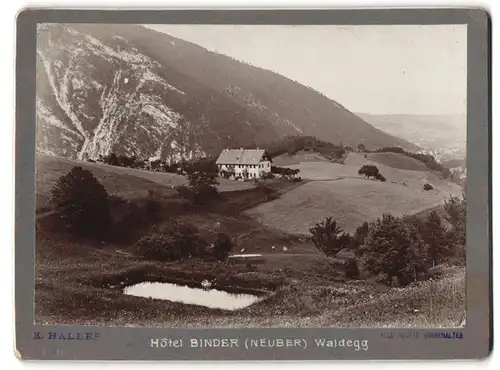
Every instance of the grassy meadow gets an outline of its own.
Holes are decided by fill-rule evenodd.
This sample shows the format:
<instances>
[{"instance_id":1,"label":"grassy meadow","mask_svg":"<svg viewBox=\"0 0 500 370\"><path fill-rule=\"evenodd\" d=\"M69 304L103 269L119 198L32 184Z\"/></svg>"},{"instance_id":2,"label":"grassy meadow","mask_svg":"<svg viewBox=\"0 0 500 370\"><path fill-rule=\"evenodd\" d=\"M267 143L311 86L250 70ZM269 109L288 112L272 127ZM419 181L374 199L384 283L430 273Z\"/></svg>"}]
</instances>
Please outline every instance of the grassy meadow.
<instances>
[{"instance_id":1,"label":"grassy meadow","mask_svg":"<svg viewBox=\"0 0 500 370\"><path fill-rule=\"evenodd\" d=\"M260 205L244 212L263 224L293 234L306 234L314 224L328 216L332 216L344 230L352 232L365 221L372 221L385 212L400 215L418 213L442 204L443 200L451 195L458 196L462 192L458 185L450 183L427 171L401 169L379 164L377 166L387 179L385 183L375 180L368 180L357 174L359 167L364 164L376 163L369 154L369 159L358 153L350 153L345 165L321 161L302 162L289 167L300 169L300 176L309 182L288 192L277 199ZM387 154L396 165L406 166L407 160L422 163L400 154L390 153L376 153L372 155L377 159ZM422 190L425 183L430 183L435 189L428 191ZM285 160L278 159L281 164ZM299 154L299 158L305 154Z\"/></svg>"},{"instance_id":2,"label":"grassy meadow","mask_svg":"<svg viewBox=\"0 0 500 370\"><path fill-rule=\"evenodd\" d=\"M365 162L361 154L351 153L345 165L325 162L319 157L308 163L305 156L289 158L291 167L299 165L304 182L298 183L274 183L265 188L238 182L221 183L222 199L216 205L194 208L184 207L172 186L186 183L181 175L142 171L91 163L82 163L53 157L37 156L37 208L41 208L36 236L36 271L35 314L37 323L122 326L181 327L435 327L458 326L465 309L465 268L449 267L440 279L418 283L402 288L384 286L368 279L346 280L336 271L334 262L316 249L306 238L308 220L314 223L331 214L348 230L373 217L380 216L382 209L404 213L416 212L434 206L448 195L447 189L454 188L436 177L435 191L423 193L420 185L422 179L432 178L432 173L378 165L388 183L362 179L356 174L360 162ZM155 193L162 210L156 225L143 225L125 239L98 243L49 231L44 228L43 207L57 178L70 170L75 164L89 169L110 193L134 202L144 198L150 189ZM136 240L150 232L152 226L158 226L171 219L192 223L203 233L223 232L231 236L235 245L231 253L259 253L262 257L260 263L213 262L197 259L179 262L162 262L146 260L136 254ZM240 310L231 311L122 294L124 287L144 281L168 282L197 287L203 279L212 280L214 288L231 292L250 293L264 297L261 301ZM418 188L396 182L408 177L409 184L418 183Z\"/></svg>"}]
</instances>

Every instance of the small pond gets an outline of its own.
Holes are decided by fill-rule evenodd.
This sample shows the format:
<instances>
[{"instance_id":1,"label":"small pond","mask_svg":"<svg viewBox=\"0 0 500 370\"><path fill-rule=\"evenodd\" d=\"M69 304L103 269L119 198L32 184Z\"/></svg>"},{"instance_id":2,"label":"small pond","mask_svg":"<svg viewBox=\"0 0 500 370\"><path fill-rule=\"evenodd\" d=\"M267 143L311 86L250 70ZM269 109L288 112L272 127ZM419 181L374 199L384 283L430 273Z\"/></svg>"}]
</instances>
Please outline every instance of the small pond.
<instances>
[{"instance_id":1,"label":"small pond","mask_svg":"<svg viewBox=\"0 0 500 370\"><path fill-rule=\"evenodd\" d=\"M246 307L261 300L261 297L249 294L234 294L219 290L211 289L192 288L187 286L183 286L170 283L150 282L144 282L124 288L124 294L140 297L168 300L169 301L202 306L215 309L234 310L241 309Z\"/></svg>"}]
</instances>

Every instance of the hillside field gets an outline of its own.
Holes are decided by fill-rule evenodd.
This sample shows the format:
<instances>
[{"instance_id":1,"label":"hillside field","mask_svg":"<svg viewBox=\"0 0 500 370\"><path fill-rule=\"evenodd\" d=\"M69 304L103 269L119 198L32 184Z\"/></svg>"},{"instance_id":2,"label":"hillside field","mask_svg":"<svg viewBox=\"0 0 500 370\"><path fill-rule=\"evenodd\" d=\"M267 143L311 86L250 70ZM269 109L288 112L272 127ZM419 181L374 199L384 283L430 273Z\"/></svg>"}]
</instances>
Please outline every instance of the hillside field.
<instances>
[{"instance_id":1,"label":"hillside field","mask_svg":"<svg viewBox=\"0 0 500 370\"><path fill-rule=\"evenodd\" d=\"M392 288L366 280L347 280L340 278L331 259L318 251L305 236L287 229L279 215L288 214L290 224L303 227L308 218L321 218L323 214L339 210L339 222L353 223L376 215L381 209L415 211L418 205L424 207L427 203L418 203L411 195L416 189L401 190L403 185L355 178L356 166L322 162L301 162L306 177L317 165L317 173L324 176L323 181L277 184L264 192L260 187L225 192L220 203L195 209L172 206L180 201L171 187L185 180L181 176L66 160L54 157L38 156L36 199L46 199L57 177L67 172L74 165L81 165L91 171L111 193L126 197L131 201L144 197L147 189L154 189L162 208L161 218L156 225L160 225L171 218L196 225L202 234L227 233L235 243L231 254L259 253L260 262L243 264L197 260L166 262L148 261L137 255L135 249L138 238L151 232L148 228L138 230L141 234L126 241L100 243L80 240L36 228L35 317L38 324L49 324L203 328L214 327L371 327L383 325L390 327L443 327L458 326L463 316L465 300L464 268L451 267L442 278L431 283L416 284L403 288ZM217 288L264 293L266 298L241 310L229 311L167 301L123 295L122 288L133 283L150 281L198 284L205 279L213 280ZM279 221L249 217L262 207L269 207L267 213ZM427 194L429 204L445 195L441 189L434 194ZM334 180L341 169L352 178ZM412 171L416 182L426 174L421 171ZM367 205L354 206L356 198L361 203L370 203L373 208ZM361 159L353 155L349 160L353 163ZM391 172L386 168L381 171L389 176ZM397 168L392 174L403 176ZM403 197L409 197L408 203L401 202ZM394 194L398 194L398 203L394 203ZM330 174L338 168L336 176Z\"/></svg>"},{"instance_id":2,"label":"hillside field","mask_svg":"<svg viewBox=\"0 0 500 370\"><path fill-rule=\"evenodd\" d=\"M147 195L148 190L154 190L163 194L171 194L175 192L174 187L180 185L184 185L188 182L185 176L170 173L149 171L138 169L133 169L105 164L71 160L59 157L37 154L36 161L36 208L44 207L50 196L50 190L60 176L70 171L72 167L77 165L82 167L91 171L94 175L105 187L108 193L129 199ZM219 179L220 183L218 187L219 191L224 192L254 188L254 184L249 182L237 182L224 179Z\"/></svg>"},{"instance_id":3,"label":"hillside field","mask_svg":"<svg viewBox=\"0 0 500 370\"><path fill-rule=\"evenodd\" d=\"M383 161L402 167L407 167L408 162L416 161L403 155L391 153L387 156L379 154L371 154L365 159L363 154L350 153L344 165L322 161L301 162L287 167L300 169L300 177L311 181L288 192L278 199L260 205L244 213L258 220L268 227L272 227L288 233L299 234L308 234L310 227L329 216L333 217L345 231L352 232L365 221L372 221L386 212L396 215L414 214L439 205L451 195L460 197L461 191L459 186L442 179L436 175L422 169L412 170L394 168L375 161ZM368 180L357 174L358 169L364 164L375 164L386 178L386 183L372 179ZM422 190L425 183L431 184L435 189L428 191ZM278 159L282 164L285 160Z\"/></svg>"},{"instance_id":4,"label":"hillside field","mask_svg":"<svg viewBox=\"0 0 500 370\"><path fill-rule=\"evenodd\" d=\"M459 327L465 310L465 268L450 268L442 279L401 288L390 288L363 281L338 282L332 274L327 259L318 255L288 256L285 263L272 258L266 264L251 268L240 265L229 266L205 264L148 262L117 252L121 247L111 246L101 249L59 239L53 239L40 235L37 239L36 289L35 298L36 322L45 325L62 325L123 326L169 328L284 328L377 327L442 328ZM119 285L136 281L199 281L216 277L220 285L243 286L267 291L268 297L264 300L241 310L231 311L217 310L162 300L128 296L121 292Z\"/></svg>"}]
</instances>

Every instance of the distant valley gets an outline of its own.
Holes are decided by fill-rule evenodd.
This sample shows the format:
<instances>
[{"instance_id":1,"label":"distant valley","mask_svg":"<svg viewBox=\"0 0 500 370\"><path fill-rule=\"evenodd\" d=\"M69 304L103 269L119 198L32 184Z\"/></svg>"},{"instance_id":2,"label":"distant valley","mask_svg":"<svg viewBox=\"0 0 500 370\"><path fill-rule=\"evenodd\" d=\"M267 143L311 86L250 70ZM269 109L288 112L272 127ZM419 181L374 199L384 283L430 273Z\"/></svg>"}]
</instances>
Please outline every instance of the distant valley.
<instances>
[{"instance_id":1,"label":"distant valley","mask_svg":"<svg viewBox=\"0 0 500 370\"><path fill-rule=\"evenodd\" d=\"M457 163L464 159L466 155L466 115L412 115L408 114L386 115L377 115L358 113L356 114L377 128L386 132L392 135L400 137L415 144L434 155L441 162L453 161ZM455 165L450 163L451 167L455 167Z\"/></svg>"}]
</instances>

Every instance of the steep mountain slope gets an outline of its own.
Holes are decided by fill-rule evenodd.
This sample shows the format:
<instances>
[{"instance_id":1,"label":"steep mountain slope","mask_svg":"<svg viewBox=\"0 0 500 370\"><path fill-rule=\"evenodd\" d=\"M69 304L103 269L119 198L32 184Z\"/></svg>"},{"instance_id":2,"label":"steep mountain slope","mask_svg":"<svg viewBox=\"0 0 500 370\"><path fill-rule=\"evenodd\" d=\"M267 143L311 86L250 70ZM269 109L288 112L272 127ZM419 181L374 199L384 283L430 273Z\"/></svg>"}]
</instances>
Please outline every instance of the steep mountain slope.
<instances>
[{"instance_id":1,"label":"steep mountain slope","mask_svg":"<svg viewBox=\"0 0 500 370\"><path fill-rule=\"evenodd\" d=\"M161 157L167 159L191 158L207 154L215 155L224 147L258 145L272 138L288 135L312 135L332 142L356 145L362 141L366 146L396 145L415 150L414 145L376 129L337 103L311 89L272 72L247 65L176 38L137 25L53 24L38 29L37 66L37 148L39 152L74 158L96 157L112 151L146 157Z\"/></svg>"}]
</instances>

